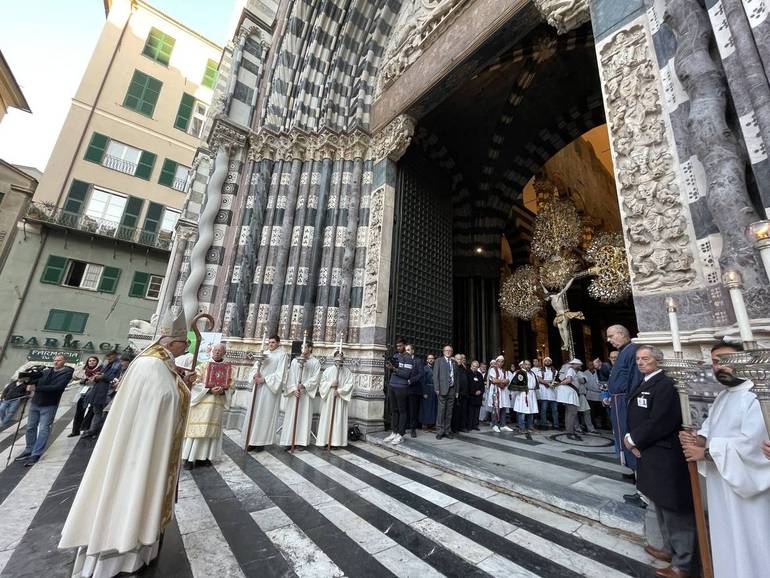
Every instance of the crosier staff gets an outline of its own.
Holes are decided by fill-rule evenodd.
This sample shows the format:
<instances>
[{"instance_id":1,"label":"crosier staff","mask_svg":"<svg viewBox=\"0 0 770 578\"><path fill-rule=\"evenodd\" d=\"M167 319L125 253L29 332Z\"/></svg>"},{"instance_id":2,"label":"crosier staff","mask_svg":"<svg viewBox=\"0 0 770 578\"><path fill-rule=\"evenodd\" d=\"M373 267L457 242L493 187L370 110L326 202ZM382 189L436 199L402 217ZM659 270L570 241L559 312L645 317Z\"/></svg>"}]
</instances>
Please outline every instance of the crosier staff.
<instances>
[{"instance_id":1,"label":"crosier staff","mask_svg":"<svg viewBox=\"0 0 770 578\"><path fill-rule=\"evenodd\" d=\"M296 429L299 410L299 405L301 393L304 366L307 359L305 356L305 350L307 339L307 329L303 335L302 351L298 359L299 369L299 377L295 394L295 412L293 420L290 452L293 453L295 449L296 433Z\"/></svg>"},{"instance_id":2,"label":"crosier staff","mask_svg":"<svg viewBox=\"0 0 770 578\"><path fill-rule=\"evenodd\" d=\"M248 421L248 424L244 438L244 451L248 451L249 441L254 420L254 416L258 386L256 381L261 375L261 369L265 356L264 351L267 332L266 326L263 331L262 341L259 352L255 356L257 365L252 390L252 395Z\"/></svg>"},{"instance_id":3,"label":"crosier staff","mask_svg":"<svg viewBox=\"0 0 770 578\"><path fill-rule=\"evenodd\" d=\"M337 351L340 355L335 359L336 373L336 377L331 387L332 401L332 409L328 435L327 451L331 451L332 437L336 407L337 395L341 367L344 361L342 350L342 338L341 334Z\"/></svg>"}]
</instances>

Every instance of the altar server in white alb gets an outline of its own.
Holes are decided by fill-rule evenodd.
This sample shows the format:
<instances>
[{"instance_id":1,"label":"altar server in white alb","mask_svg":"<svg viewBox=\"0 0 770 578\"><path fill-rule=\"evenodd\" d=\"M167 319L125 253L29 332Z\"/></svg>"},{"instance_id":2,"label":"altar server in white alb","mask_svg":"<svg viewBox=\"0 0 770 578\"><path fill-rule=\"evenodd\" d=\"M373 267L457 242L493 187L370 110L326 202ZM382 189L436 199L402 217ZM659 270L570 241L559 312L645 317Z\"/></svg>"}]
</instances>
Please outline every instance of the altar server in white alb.
<instances>
[{"instance_id":1,"label":"altar server in white alb","mask_svg":"<svg viewBox=\"0 0 770 578\"><path fill-rule=\"evenodd\" d=\"M716 379L727 387L716 398L705 421L697 434L686 431L679 433L686 459L697 462L700 474L705 476L709 514L711 545L715 578L755 578L768 575L768 563L770 554L770 461L763 455L762 446L768 435L758 400L752 390L753 382L735 377L732 368L719 364L718 355L739 351L740 347L720 342L711 349L712 365Z\"/></svg>"},{"instance_id":2,"label":"altar server in white alb","mask_svg":"<svg viewBox=\"0 0 770 578\"><path fill-rule=\"evenodd\" d=\"M186 467L193 467L196 463L207 462L220 457L222 453L222 420L225 410L229 408L234 386L231 364L223 360L227 348L221 343L213 347L211 361L201 362L195 370L194 386L191 392L190 409L183 448L183 458Z\"/></svg>"},{"instance_id":3,"label":"altar server in white alb","mask_svg":"<svg viewBox=\"0 0 770 578\"><path fill-rule=\"evenodd\" d=\"M329 431L331 427L331 447L338 447L348 446L348 405L352 397L354 386L353 373L343 364L344 358L340 350L334 353L335 365L324 370L320 381L319 394L323 401L319 421L316 445L322 447L328 446L329 440ZM334 423L331 425L332 415Z\"/></svg>"},{"instance_id":4,"label":"altar server in white alb","mask_svg":"<svg viewBox=\"0 0 770 578\"><path fill-rule=\"evenodd\" d=\"M521 372L524 376L526 380L526 391L516 392L513 408L517 414L518 426L521 431L531 432L534 427L534 416L539 412L537 398L538 381L536 375L532 370L530 361L526 360L520 363Z\"/></svg>"},{"instance_id":5,"label":"altar server in white alb","mask_svg":"<svg viewBox=\"0 0 770 578\"><path fill-rule=\"evenodd\" d=\"M305 447L309 445L313 413L312 400L318 391L319 386L321 365L318 359L312 355L313 347L312 342L306 341L303 346L302 355L304 359L304 368L299 357L292 360L289 372L285 393L287 400L279 445L289 447L293 445Z\"/></svg>"},{"instance_id":6,"label":"altar server in white alb","mask_svg":"<svg viewBox=\"0 0 770 578\"><path fill-rule=\"evenodd\" d=\"M183 438L189 405L190 394L174 363L175 357L183 353L189 345L184 311L174 319L169 313L159 326L160 337L133 361L121 379L119 389L90 459L62 532L59 548L78 548L73 576L107 578L123 573L135 573L158 556L161 536L172 519Z\"/></svg>"},{"instance_id":7,"label":"altar server in white alb","mask_svg":"<svg viewBox=\"0 0 770 578\"><path fill-rule=\"evenodd\" d=\"M280 339L276 334L268 339L268 348L265 353L260 371L256 362L249 375L248 379L257 389L252 425L248 440L249 449L255 448L260 449L265 446L274 444L277 421L280 405L282 390L286 377L289 358L288 354L280 348ZM244 429L248 428L249 418L250 413L247 413L247 418L244 422Z\"/></svg>"},{"instance_id":8,"label":"altar server in white alb","mask_svg":"<svg viewBox=\"0 0 770 578\"><path fill-rule=\"evenodd\" d=\"M556 399L558 403L564 404L565 412L565 429L568 439L581 440L582 438L576 434L577 419L577 415L580 404L578 392L578 372L582 365L582 361L576 358L574 358L568 362L564 375L556 389Z\"/></svg>"}]
</instances>

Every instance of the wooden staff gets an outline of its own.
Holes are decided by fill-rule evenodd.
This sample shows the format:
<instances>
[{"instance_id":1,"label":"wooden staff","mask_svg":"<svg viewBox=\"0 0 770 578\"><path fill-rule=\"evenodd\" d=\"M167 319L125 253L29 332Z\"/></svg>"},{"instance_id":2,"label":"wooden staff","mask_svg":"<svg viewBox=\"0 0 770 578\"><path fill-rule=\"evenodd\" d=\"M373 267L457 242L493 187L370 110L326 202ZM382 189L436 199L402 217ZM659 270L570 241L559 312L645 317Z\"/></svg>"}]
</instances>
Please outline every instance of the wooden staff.
<instances>
[{"instance_id":1,"label":"wooden staff","mask_svg":"<svg viewBox=\"0 0 770 578\"><path fill-rule=\"evenodd\" d=\"M331 418L328 435L327 451L331 451L332 434L333 430L336 407L337 396L336 395L340 373L340 369L343 363L343 359L341 346L339 350L340 356L335 360L336 372L336 377L335 382L337 386L332 385L332 397L333 395Z\"/></svg>"},{"instance_id":2,"label":"wooden staff","mask_svg":"<svg viewBox=\"0 0 770 578\"><path fill-rule=\"evenodd\" d=\"M247 428L244 437L244 451L248 451L249 443L251 432L253 426L258 386L254 381L252 389L252 395ZM263 333L261 346L259 352L255 355L257 368L255 375L261 375L261 369L264 358L264 351L267 329L265 326Z\"/></svg>"},{"instance_id":3,"label":"wooden staff","mask_svg":"<svg viewBox=\"0 0 770 578\"><path fill-rule=\"evenodd\" d=\"M703 578L714 578L708 532L698 471L696 462L687 462L693 498L694 511ZM682 428L688 430L693 430L690 412L689 398L684 380L676 379L676 387L679 395L682 417Z\"/></svg>"},{"instance_id":4,"label":"wooden staff","mask_svg":"<svg viewBox=\"0 0 770 578\"><path fill-rule=\"evenodd\" d=\"M295 414L293 419L293 423L291 443L290 451L292 454L295 450L296 431L301 393L300 386L301 388L305 362L306 360L304 352L307 336L307 331L305 331L303 337L302 350L301 354L298 358L299 370L299 377L297 385L297 390L295 394Z\"/></svg>"}]
</instances>

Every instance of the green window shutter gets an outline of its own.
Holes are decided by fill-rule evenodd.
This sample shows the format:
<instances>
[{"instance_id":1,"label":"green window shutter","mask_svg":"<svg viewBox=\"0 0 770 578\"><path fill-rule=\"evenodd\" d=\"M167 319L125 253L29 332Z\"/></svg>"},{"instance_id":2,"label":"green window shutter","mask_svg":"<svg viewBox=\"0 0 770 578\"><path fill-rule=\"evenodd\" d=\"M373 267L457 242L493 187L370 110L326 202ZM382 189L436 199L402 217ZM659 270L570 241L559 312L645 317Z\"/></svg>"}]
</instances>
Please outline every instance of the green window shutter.
<instances>
[{"instance_id":1,"label":"green window shutter","mask_svg":"<svg viewBox=\"0 0 770 578\"><path fill-rule=\"evenodd\" d=\"M139 71L135 70L123 103L123 106L130 108L151 118L160 93L162 82Z\"/></svg>"},{"instance_id":2,"label":"green window shutter","mask_svg":"<svg viewBox=\"0 0 770 578\"><path fill-rule=\"evenodd\" d=\"M136 271L133 278L129 293L129 296L143 298L145 298L150 276L148 273Z\"/></svg>"},{"instance_id":3,"label":"green window shutter","mask_svg":"<svg viewBox=\"0 0 770 578\"><path fill-rule=\"evenodd\" d=\"M76 312L71 312L71 316L68 328L65 330L72 333L84 333L89 314Z\"/></svg>"},{"instance_id":4,"label":"green window shutter","mask_svg":"<svg viewBox=\"0 0 770 578\"><path fill-rule=\"evenodd\" d=\"M162 167L160 176L157 182L162 185L171 187L173 183L175 176L178 163L170 159L165 159Z\"/></svg>"},{"instance_id":5,"label":"green window shutter","mask_svg":"<svg viewBox=\"0 0 770 578\"><path fill-rule=\"evenodd\" d=\"M152 28L148 36L143 50L143 54L163 64L169 65L171 53L175 43L175 39L155 28Z\"/></svg>"},{"instance_id":6,"label":"green window shutter","mask_svg":"<svg viewBox=\"0 0 770 578\"><path fill-rule=\"evenodd\" d=\"M107 136L94 132L92 136L84 158L89 161L101 164L109 139Z\"/></svg>"},{"instance_id":7,"label":"green window shutter","mask_svg":"<svg viewBox=\"0 0 770 578\"><path fill-rule=\"evenodd\" d=\"M62 310L51 309L45 326L45 330L56 331L64 331L68 325L71 318L71 312Z\"/></svg>"},{"instance_id":8,"label":"green window shutter","mask_svg":"<svg viewBox=\"0 0 770 578\"><path fill-rule=\"evenodd\" d=\"M163 214L164 206L161 204L150 202L143 226L144 231L151 233L156 233L158 230L160 221Z\"/></svg>"},{"instance_id":9,"label":"green window shutter","mask_svg":"<svg viewBox=\"0 0 770 578\"><path fill-rule=\"evenodd\" d=\"M82 212L85 201L90 185L91 184L74 179L71 184L67 199L63 207L64 212L80 215Z\"/></svg>"},{"instance_id":10,"label":"green window shutter","mask_svg":"<svg viewBox=\"0 0 770 578\"><path fill-rule=\"evenodd\" d=\"M206 69L202 80L202 84L207 87L213 89L215 85L217 78L217 63L213 60L209 59L207 62Z\"/></svg>"},{"instance_id":11,"label":"green window shutter","mask_svg":"<svg viewBox=\"0 0 770 578\"><path fill-rule=\"evenodd\" d=\"M67 258L58 256L50 255L48 259L41 278L41 283L56 284L60 284L67 264Z\"/></svg>"},{"instance_id":12,"label":"green window shutter","mask_svg":"<svg viewBox=\"0 0 770 578\"><path fill-rule=\"evenodd\" d=\"M119 268L109 267L104 266L98 289L99 292L115 293L120 275L121 271Z\"/></svg>"},{"instance_id":13,"label":"green window shutter","mask_svg":"<svg viewBox=\"0 0 770 578\"><path fill-rule=\"evenodd\" d=\"M146 180L150 180L156 158L156 154L146 151L142 151L136 171L135 176Z\"/></svg>"},{"instance_id":14,"label":"green window shutter","mask_svg":"<svg viewBox=\"0 0 770 578\"><path fill-rule=\"evenodd\" d=\"M190 120L192 116L195 98L187 93L183 93L178 110L174 126L181 130L186 131L189 125Z\"/></svg>"},{"instance_id":15,"label":"green window shutter","mask_svg":"<svg viewBox=\"0 0 770 578\"><path fill-rule=\"evenodd\" d=\"M136 228L142 208L144 203L143 199L135 197L129 197L122 217L121 226L128 228Z\"/></svg>"}]
</instances>

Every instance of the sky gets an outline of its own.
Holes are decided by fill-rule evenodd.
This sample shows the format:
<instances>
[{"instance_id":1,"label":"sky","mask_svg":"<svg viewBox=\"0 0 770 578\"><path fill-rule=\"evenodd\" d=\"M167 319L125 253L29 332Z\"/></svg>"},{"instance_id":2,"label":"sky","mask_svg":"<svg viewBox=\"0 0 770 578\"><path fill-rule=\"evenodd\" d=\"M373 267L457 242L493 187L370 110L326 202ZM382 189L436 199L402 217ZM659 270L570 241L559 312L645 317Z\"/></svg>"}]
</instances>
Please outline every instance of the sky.
<instances>
[{"instance_id":1,"label":"sky","mask_svg":"<svg viewBox=\"0 0 770 578\"><path fill-rule=\"evenodd\" d=\"M44 170L92 52L106 20L102 0L0 0L0 48L31 108L32 114L10 108L0 123L0 158L10 163L30 166ZM219 44L224 45L228 37L235 0L149 0L152 5Z\"/></svg>"}]
</instances>

